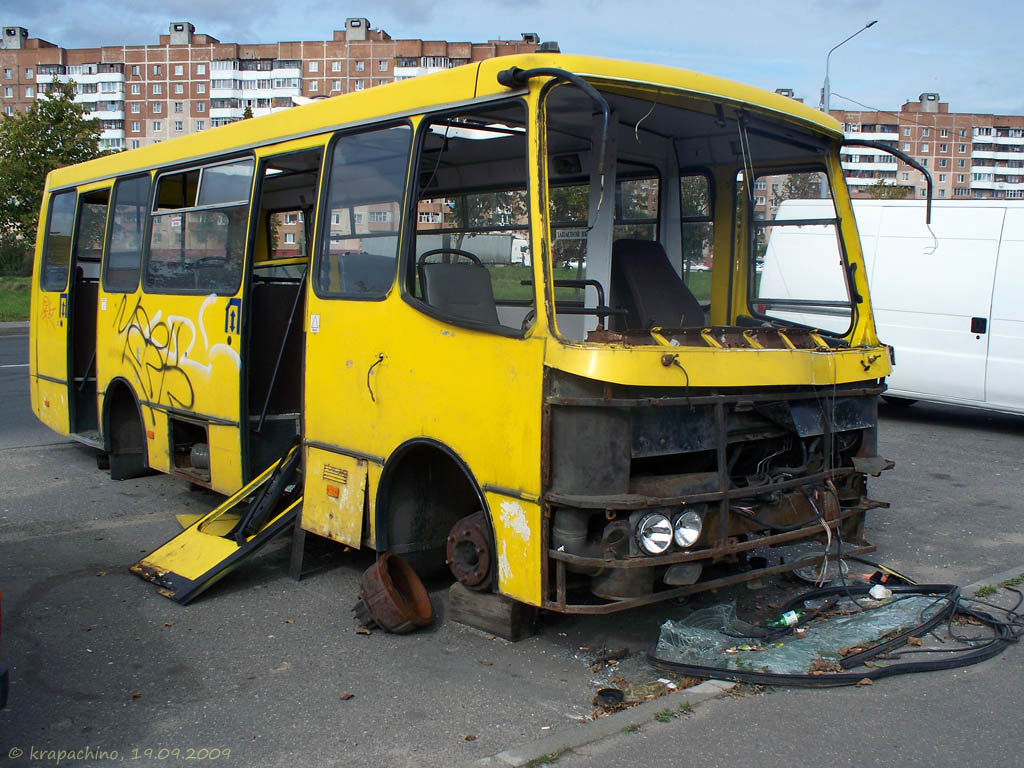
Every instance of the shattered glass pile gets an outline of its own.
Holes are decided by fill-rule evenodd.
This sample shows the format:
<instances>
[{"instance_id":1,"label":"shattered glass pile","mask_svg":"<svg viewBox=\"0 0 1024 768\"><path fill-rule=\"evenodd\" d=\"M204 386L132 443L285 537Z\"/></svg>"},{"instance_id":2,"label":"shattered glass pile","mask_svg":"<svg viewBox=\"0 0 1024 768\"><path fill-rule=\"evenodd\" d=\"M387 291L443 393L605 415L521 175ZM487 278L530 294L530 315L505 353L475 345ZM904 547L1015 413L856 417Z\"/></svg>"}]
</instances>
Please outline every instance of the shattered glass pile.
<instances>
[{"instance_id":1,"label":"shattered glass pile","mask_svg":"<svg viewBox=\"0 0 1024 768\"><path fill-rule=\"evenodd\" d=\"M778 633L740 620L736 615L735 602L719 604L697 611L681 621L667 620L662 626L655 654L659 659L689 665L721 669L758 671L785 674L806 674L841 660L844 649L868 647L884 637L919 626L948 605L946 598L922 595L912 595L885 602L862 599L858 601L859 606L870 610L861 610L851 601L845 600L835 607L840 612L819 617L805 624L803 633L787 633L780 637Z\"/></svg>"}]
</instances>

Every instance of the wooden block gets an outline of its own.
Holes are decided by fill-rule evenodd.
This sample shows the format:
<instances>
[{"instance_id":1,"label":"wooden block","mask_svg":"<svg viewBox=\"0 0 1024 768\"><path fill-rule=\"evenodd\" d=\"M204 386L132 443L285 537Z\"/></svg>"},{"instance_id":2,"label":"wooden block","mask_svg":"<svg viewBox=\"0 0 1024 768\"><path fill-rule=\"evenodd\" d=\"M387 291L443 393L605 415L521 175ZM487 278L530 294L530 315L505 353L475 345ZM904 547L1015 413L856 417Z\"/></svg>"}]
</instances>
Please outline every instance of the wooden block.
<instances>
[{"instance_id":1,"label":"wooden block","mask_svg":"<svg viewBox=\"0 0 1024 768\"><path fill-rule=\"evenodd\" d=\"M495 593L474 591L457 582L450 587L449 596L448 617L456 621L511 641L517 641L534 634L534 623L536 616L536 608Z\"/></svg>"}]
</instances>

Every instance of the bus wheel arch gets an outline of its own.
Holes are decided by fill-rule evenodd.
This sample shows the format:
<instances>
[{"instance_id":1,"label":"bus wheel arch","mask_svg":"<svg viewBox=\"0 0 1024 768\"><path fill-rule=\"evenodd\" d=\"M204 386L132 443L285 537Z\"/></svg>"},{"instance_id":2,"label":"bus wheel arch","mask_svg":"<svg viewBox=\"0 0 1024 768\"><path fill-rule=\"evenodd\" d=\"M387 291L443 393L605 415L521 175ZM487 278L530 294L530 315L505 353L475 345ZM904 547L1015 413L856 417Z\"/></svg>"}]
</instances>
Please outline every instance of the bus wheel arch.
<instances>
[{"instance_id":1,"label":"bus wheel arch","mask_svg":"<svg viewBox=\"0 0 1024 768\"><path fill-rule=\"evenodd\" d=\"M103 406L104 443L109 457L110 478L116 480L122 480L143 476L151 473L148 460L148 449L141 407L130 385L123 379L115 379L107 386Z\"/></svg>"},{"instance_id":2,"label":"bus wheel arch","mask_svg":"<svg viewBox=\"0 0 1024 768\"><path fill-rule=\"evenodd\" d=\"M495 581L494 533L491 527L486 498L468 466L451 448L435 440L420 438L408 441L397 448L388 459L381 476L376 501L376 547L378 551L389 551L407 560L421 576L451 573L466 585L478 590L489 589ZM448 568L449 543L458 544L460 553L465 553L466 545L459 533L464 530L469 530L468 540L481 549L478 560L460 556L455 567Z\"/></svg>"}]
</instances>

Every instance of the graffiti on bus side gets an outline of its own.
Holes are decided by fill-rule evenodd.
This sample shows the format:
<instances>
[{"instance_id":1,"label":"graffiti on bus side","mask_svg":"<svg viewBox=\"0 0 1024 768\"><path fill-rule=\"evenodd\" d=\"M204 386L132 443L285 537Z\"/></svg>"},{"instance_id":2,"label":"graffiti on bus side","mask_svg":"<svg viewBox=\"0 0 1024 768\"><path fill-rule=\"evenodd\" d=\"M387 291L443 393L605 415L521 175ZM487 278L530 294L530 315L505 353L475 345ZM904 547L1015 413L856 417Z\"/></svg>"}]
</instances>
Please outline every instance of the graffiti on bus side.
<instances>
[{"instance_id":1,"label":"graffiti on bus side","mask_svg":"<svg viewBox=\"0 0 1024 768\"><path fill-rule=\"evenodd\" d=\"M130 368L141 391L150 402L166 402L172 406L188 410L194 408L196 391L193 379L197 376L206 380L212 376L215 358L226 359L236 372L240 369L240 359L237 352L227 344L217 343L211 344L204 322L206 310L216 301L216 295L207 296L199 308L197 320L177 315L169 315L164 319L159 309L151 316L142 303L142 298L123 295L115 313L114 325L119 335L124 335L121 361ZM201 343L201 349L197 349L197 341Z\"/></svg>"}]
</instances>

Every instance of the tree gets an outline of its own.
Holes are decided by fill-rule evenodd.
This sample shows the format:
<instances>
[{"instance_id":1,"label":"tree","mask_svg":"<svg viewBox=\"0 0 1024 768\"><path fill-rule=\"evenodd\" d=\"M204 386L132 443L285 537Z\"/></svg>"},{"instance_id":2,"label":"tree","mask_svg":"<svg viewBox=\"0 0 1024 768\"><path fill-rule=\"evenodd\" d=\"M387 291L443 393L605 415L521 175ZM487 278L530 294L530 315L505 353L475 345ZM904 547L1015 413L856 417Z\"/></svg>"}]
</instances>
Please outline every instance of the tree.
<instances>
[{"instance_id":1,"label":"tree","mask_svg":"<svg viewBox=\"0 0 1024 768\"><path fill-rule=\"evenodd\" d=\"M710 218L710 191L707 178L700 175L686 175L681 178L681 211L684 218ZM702 262L711 252L713 230L711 222L691 221L683 223L683 244L684 268L687 273L691 266Z\"/></svg>"},{"instance_id":2,"label":"tree","mask_svg":"<svg viewBox=\"0 0 1024 768\"><path fill-rule=\"evenodd\" d=\"M880 178L866 189L870 197L876 199L906 199L908 192L908 188L894 183L888 182L884 179Z\"/></svg>"},{"instance_id":3,"label":"tree","mask_svg":"<svg viewBox=\"0 0 1024 768\"><path fill-rule=\"evenodd\" d=\"M253 118L253 113L251 107L247 105L244 109L242 116L242 120Z\"/></svg>"},{"instance_id":4,"label":"tree","mask_svg":"<svg viewBox=\"0 0 1024 768\"><path fill-rule=\"evenodd\" d=\"M577 223L585 225L587 221L589 200L589 188L586 184L569 186L551 187L549 196L550 218L555 230L555 239L552 245L555 267L567 268L573 266L582 272L586 251L586 228L566 228L564 224ZM578 237L564 237L564 235L578 235ZM558 237L559 233L563 234L562 238Z\"/></svg>"},{"instance_id":5,"label":"tree","mask_svg":"<svg viewBox=\"0 0 1024 768\"><path fill-rule=\"evenodd\" d=\"M787 175L784 182L779 190L773 190L774 202L776 206L785 200L794 199L819 199L823 197L823 191L828 189L823 174L818 172L804 172Z\"/></svg>"},{"instance_id":6,"label":"tree","mask_svg":"<svg viewBox=\"0 0 1024 768\"><path fill-rule=\"evenodd\" d=\"M0 248L17 247L30 248L35 239L40 204L47 174L54 169L92 159L102 154L99 148L100 122L87 116L84 105L74 103L74 83L55 83L56 88L41 97L23 113L4 117L0 122L0 242Z\"/></svg>"}]
</instances>

